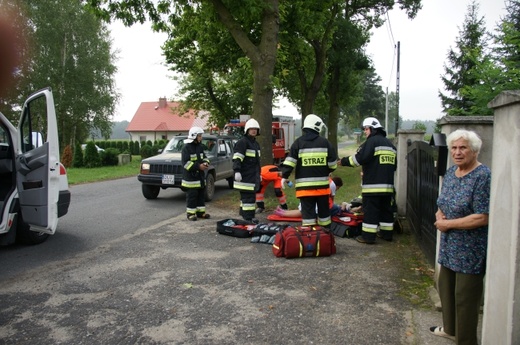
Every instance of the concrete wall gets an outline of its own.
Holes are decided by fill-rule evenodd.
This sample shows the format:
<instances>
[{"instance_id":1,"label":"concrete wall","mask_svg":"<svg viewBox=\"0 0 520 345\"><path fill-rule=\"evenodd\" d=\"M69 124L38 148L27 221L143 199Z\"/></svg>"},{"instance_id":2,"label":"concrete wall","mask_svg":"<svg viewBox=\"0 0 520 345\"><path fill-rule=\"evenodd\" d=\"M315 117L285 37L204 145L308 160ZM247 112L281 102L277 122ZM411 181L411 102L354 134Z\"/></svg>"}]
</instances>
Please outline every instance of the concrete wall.
<instances>
[{"instance_id":1,"label":"concrete wall","mask_svg":"<svg viewBox=\"0 0 520 345\"><path fill-rule=\"evenodd\" d=\"M494 111L495 125L494 123L492 175L488 251L482 338L483 345L503 344L508 345L520 343L520 242L519 238L520 220L520 91L506 91L497 96L489 105Z\"/></svg>"}]
</instances>

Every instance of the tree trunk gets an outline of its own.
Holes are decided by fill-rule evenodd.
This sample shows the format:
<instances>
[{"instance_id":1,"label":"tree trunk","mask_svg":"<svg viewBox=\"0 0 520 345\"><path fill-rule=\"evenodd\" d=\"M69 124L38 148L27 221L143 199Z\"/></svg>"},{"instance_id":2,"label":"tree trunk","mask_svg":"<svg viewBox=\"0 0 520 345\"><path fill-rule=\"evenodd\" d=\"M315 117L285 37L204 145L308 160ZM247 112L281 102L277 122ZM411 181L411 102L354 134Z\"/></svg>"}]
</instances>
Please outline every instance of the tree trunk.
<instances>
[{"instance_id":1,"label":"tree trunk","mask_svg":"<svg viewBox=\"0 0 520 345\"><path fill-rule=\"evenodd\" d=\"M258 121L261 129L260 131L261 135L256 139L259 141L261 149L261 159L262 165L273 164L272 143L272 112L273 90L270 84L270 78L274 70L274 63L263 62L261 66L254 66L253 101L253 112L252 117Z\"/></svg>"},{"instance_id":2,"label":"tree trunk","mask_svg":"<svg viewBox=\"0 0 520 345\"><path fill-rule=\"evenodd\" d=\"M279 21L279 0L266 0L262 16L262 34L260 42L258 46L253 44L238 22L234 19L229 11L220 0L210 0L219 16L220 21L226 26L236 42L252 62L254 76L253 93L253 112L252 117L259 122L261 135L258 138L262 152L261 159L262 165L272 164L273 160L272 151L272 138L271 134L272 122L272 118L273 88L271 83L271 79L274 73L278 43Z\"/></svg>"},{"instance_id":3,"label":"tree trunk","mask_svg":"<svg viewBox=\"0 0 520 345\"><path fill-rule=\"evenodd\" d=\"M328 138L332 145L337 148L337 131L339 120L339 103L338 99L340 84L340 66L335 66L332 72L330 85L329 88L329 97L330 101L329 106L329 111L327 124L328 130Z\"/></svg>"}]
</instances>

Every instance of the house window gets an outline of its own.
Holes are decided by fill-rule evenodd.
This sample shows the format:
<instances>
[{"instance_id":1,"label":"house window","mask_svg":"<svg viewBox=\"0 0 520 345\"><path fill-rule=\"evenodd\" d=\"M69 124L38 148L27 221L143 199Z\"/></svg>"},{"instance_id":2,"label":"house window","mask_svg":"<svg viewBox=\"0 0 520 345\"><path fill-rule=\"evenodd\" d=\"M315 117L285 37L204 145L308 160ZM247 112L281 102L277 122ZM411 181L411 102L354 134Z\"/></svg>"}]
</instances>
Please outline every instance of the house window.
<instances>
[{"instance_id":1,"label":"house window","mask_svg":"<svg viewBox=\"0 0 520 345\"><path fill-rule=\"evenodd\" d=\"M167 140L167 136L165 135L163 135L161 136L162 140Z\"/></svg>"},{"instance_id":2,"label":"house window","mask_svg":"<svg viewBox=\"0 0 520 345\"><path fill-rule=\"evenodd\" d=\"M139 136L139 141L142 142L146 142L147 138L146 136Z\"/></svg>"}]
</instances>

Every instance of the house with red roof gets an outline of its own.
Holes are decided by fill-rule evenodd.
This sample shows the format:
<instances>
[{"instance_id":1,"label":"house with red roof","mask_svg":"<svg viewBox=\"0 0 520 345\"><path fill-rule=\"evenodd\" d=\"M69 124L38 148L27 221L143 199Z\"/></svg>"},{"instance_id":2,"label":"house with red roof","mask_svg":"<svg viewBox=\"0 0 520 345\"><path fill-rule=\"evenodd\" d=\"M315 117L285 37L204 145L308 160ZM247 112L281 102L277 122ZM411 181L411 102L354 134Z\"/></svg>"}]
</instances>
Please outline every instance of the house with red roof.
<instances>
[{"instance_id":1,"label":"house with red roof","mask_svg":"<svg viewBox=\"0 0 520 345\"><path fill-rule=\"evenodd\" d=\"M129 134L132 141L141 141L169 140L177 135L184 134L188 134L190 127L197 126L207 130L209 127L209 112L205 111L196 111L191 109L186 112L179 114L181 104L178 102L168 102L166 98L159 98L159 102L142 102L130 122L125 131Z\"/></svg>"}]
</instances>

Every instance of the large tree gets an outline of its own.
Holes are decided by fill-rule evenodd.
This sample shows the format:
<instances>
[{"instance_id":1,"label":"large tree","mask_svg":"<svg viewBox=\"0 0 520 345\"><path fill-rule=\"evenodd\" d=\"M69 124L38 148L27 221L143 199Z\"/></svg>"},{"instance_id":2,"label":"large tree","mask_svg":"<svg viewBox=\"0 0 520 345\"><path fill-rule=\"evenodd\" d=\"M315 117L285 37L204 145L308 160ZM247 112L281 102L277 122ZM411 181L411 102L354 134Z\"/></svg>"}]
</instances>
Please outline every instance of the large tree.
<instances>
[{"instance_id":1,"label":"large tree","mask_svg":"<svg viewBox=\"0 0 520 345\"><path fill-rule=\"evenodd\" d=\"M10 100L4 100L3 104L20 105L24 98L36 90L49 86L53 89L59 127L60 143L61 147L79 141L84 141L94 129L100 129L104 136L110 136L111 126L111 117L118 98L114 82L114 76L116 71L109 33L105 25L76 1L39 0L0 0L4 6L20 5L20 12L25 14L23 33L28 39L27 50L25 54L25 63L19 71L17 87Z\"/></svg>"},{"instance_id":2,"label":"large tree","mask_svg":"<svg viewBox=\"0 0 520 345\"><path fill-rule=\"evenodd\" d=\"M203 109L209 111L211 122L221 126L226 123L232 118L237 118L239 114L251 114L252 110L253 77L251 64L233 38L217 19L212 7L208 6L195 7L185 6L181 13L173 13L169 16L165 31L168 33L168 38L163 46L163 51L170 69L182 74L179 80L181 88L178 96L183 100L183 106L187 108Z\"/></svg>"},{"instance_id":3,"label":"large tree","mask_svg":"<svg viewBox=\"0 0 520 345\"><path fill-rule=\"evenodd\" d=\"M439 91L439 95L444 112L449 115L485 115L483 114L474 114L476 101L474 97L463 89L479 85L483 83L482 74L478 72L478 66L486 63L489 59L486 50L488 43L487 33L485 27L484 17L479 17L479 7L477 1L473 0L468 7L463 25L456 40L456 49L450 48L444 68L444 73L441 77L444 87L447 92L446 94Z\"/></svg>"},{"instance_id":4,"label":"large tree","mask_svg":"<svg viewBox=\"0 0 520 345\"><path fill-rule=\"evenodd\" d=\"M474 101L471 109L473 114L484 115L492 115L493 111L487 107L488 103L501 92L505 90L515 90L520 89L520 1L516 0L506 1L506 15L502 18L497 27L493 36L493 46L491 55L487 56L480 60L472 71L475 78L480 80L480 83L471 85L464 85L461 90L461 93Z\"/></svg>"},{"instance_id":5,"label":"large tree","mask_svg":"<svg viewBox=\"0 0 520 345\"><path fill-rule=\"evenodd\" d=\"M270 131L272 120L272 106L274 95L272 80L274 73L278 46L279 16L279 0L245 0L241 1L227 0L197 0L161 1L157 2L145 0L85 0L95 10L97 14L107 19L113 17L122 19L126 25L130 25L138 21L143 22L148 18L153 22L156 29L167 31L168 23L174 25L185 19L184 14L191 14L195 11L212 16L212 21L218 21L227 31L231 36L251 65L252 75L252 117L258 121L264 133ZM261 135L259 139L262 151L262 164L272 163L271 142L271 135ZM204 31L206 26L202 26L197 28Z\"/></svg>"},{"instance_id":6,"label":"large tree","mask_svg":"<svg viewBox=\"0 0 520 345\"><path fill-rule=\"evenodd\" d=\"M338 0L319 1L315 0L279 1L244 0L240 1L222 0L173 1L167 0L156 2L148 0L85 0L105 19L115 18L122 19L127 25L150 18L156 30L164 30L170 35L164 47L166 57L176 71L188 74L182 81L183 91L190 103L210 109L217 123L252 105L252 114L266 130L271 127L272 105L275 93L285 96L300 107L302 115L310 113L318 102L329 125L331 136L335 136L336 128L342 107L357 99L356 95L362 72L368 65L362 49L367 41L370 28L381 25L384 13L397 5L413 18L420 8L420 0L363 0L352 3ZM270 142L268 136L262 136L263 163L269 162ZM231 46L229 36L237 45Z\"/></svg>"},{"instance_id":7,"label":"large tree","mask_svg":"<svg viewBox=\"0 0 520 345\"><path fill-rule=\"evenodd\" d=\"M303 116L313 112L317 113L325 119L329 128L329 140L336 144L337 136L337 125L342 117L348 116L348 113L341 110L353 109L356 101L362 98L363 88L359 86L365 71L371 67L363 49L369 41L369 30L383 24L383 15L397 4L410 18L414 18L421 6L420 0L395 1L364 1L348 2L336 0L326 1L292 1L283 17L281 39L282 50L288 46L287 52L279 54L288 57L283 62L288 73L282 80L287 81L284 85L288 97L293 103L298 104Z\"/></svg>"},{"instance_id":8,"label":"large tree","mask_svg":"<svg viewBox=\"0 0 520 345\"><path fill-rule=\"evenodd\" d=\"M520 0L509 0L505 2L506 14L501 20L497 29L497 33L494 37L496 47L494 50L494 54L500 61L505 69L505 72L512 77L516 76L518 80L520 67Z\"/></svg>"}]
</instances>

